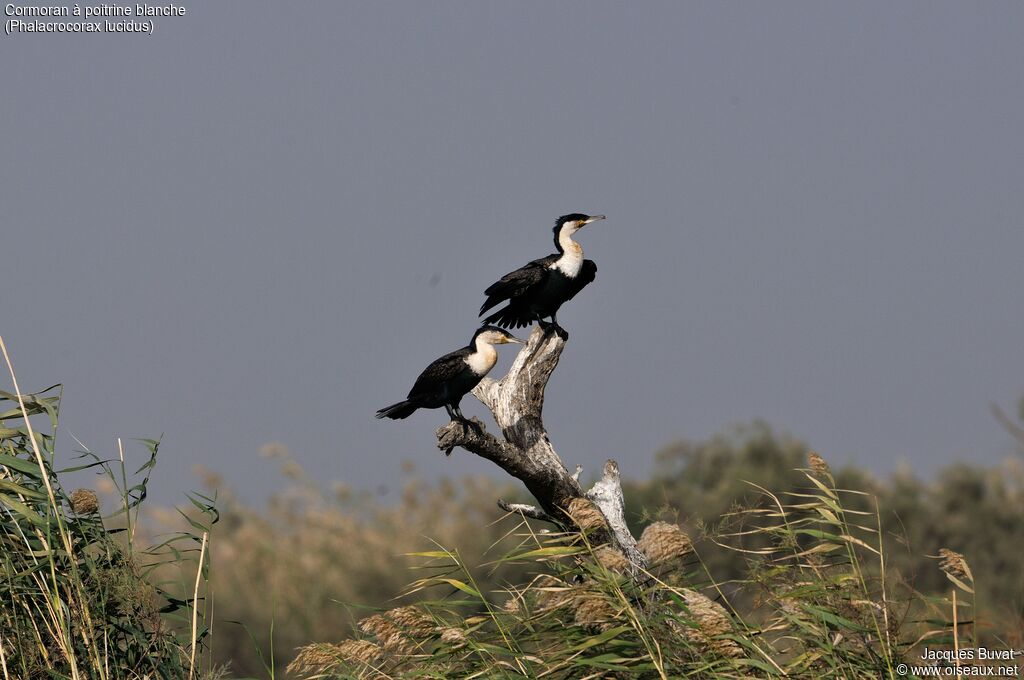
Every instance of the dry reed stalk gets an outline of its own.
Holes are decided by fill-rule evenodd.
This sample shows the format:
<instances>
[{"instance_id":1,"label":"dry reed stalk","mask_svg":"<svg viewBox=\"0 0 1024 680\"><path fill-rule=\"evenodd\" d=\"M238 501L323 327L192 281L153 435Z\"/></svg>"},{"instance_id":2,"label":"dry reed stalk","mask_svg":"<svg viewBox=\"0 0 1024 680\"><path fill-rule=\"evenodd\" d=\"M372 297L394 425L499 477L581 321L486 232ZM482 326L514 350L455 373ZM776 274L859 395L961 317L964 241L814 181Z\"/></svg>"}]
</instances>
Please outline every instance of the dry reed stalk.
<instances>
[{"instance_id":1,"label":"dry reed stalk","mask_svg":"<svg viewBox=\"0 0 1024 680\"><path fill-rule=\"evenodd\" d=\"M958 629L957 601L958 600L955 588L952 592L953 626L954 644L955 657L954 657L957 670L957 676L958 680L962 678L960 671L959 644Z\"/></svg>"},{"instance_id":2,"label":"dry reed stalk","mask_svg":"<svg viewBox=\"0 0 1024 680\"><path fill-rule=\"evenodd\" d=\"M208 538L208 532L204 532L202 537L201 550L197 570L192 604L191 643L189 674L189 680L193 679L195 661L197 634L198 612L198 592L201 579L203 566Z\"/></svg>"},{"instance_id":3,"label":"dry reed stalk","mask_svg":"<svg viewBox=\"0 0 1024 680\"><path fill-rule=\"evenodd\" d=\"M5 649L4 639L0 636L0 668L1 666L4 674L4 680L10 680L9 672L7 667Z\"/></svg>"}]
</instances>

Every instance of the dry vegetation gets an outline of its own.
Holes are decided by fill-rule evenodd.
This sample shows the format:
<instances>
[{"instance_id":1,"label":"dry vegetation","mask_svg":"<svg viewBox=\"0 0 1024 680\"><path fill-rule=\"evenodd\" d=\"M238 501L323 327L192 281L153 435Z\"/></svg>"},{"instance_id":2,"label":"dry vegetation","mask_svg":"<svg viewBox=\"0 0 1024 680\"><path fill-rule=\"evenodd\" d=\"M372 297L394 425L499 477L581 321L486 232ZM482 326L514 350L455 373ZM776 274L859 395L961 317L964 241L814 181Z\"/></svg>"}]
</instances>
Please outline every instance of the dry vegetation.
<instances>
[{"instance_id":1,"label":"dry vegetation","mask_svg":"<svg viewBox=\"0 0 1024 680\"><path fill-rule=\"evenodd\" d=\"M282 445L264 446L263 456L279 466L287 486L261 510L246 506L229 491L221 493L217 503L222 518L212 531L210 588L216 600L218 629L212 646L218 660L233 661L232 670L242 675L265 675L272 646L280 668L293 657L297 648L311 640L335 638L352 629L353 621L365 617L367 607L378 607L392 601L407 585L414 559L405 555L436 542L478 557L512 542L500 542L503 529L492 525L499 516L493 498L512 493L489 479L444 480L432 486L415 480L411 464L398 503L384 503L368 492L356 492L341 484L326 489L305 475ZM492 570L482 566L473 573L495 582L515 577L516 567L509 565ZM180 518L170 510L153 512L153 528L178 527ZM200 471L208 486L221 486L218 476L205 469Z\"/></svg>"},{"instance_id":2,"label":"dry vegetation","mask_svg":"<svg viewBox=\"0 0 1024 680\"><path fill-rule=\"evenodd\" d=\"M578 534L539 534L523 521L514 529L520 545L497 556L497 563L516 563L526 571L514 582L485 589L458 555L442 549L418 553L428 574L413 583L410 593L420 595L419 602L364 617L353 637L339 642L307 645L288 669L306 677L352 678L427 677L667 678L672 677L742 678L749 677L895 678L895 666L922 641L942 645L976 640L977 625L951 626L951 603L944 594L927 600L887 570L881 512L851 509L865 493L839 488L822 457L812 454L806 468L797 471L804 484L796 491L778 494L760 488L758 501L727 513L730 530L706 536L698 545L678 525L658 520L648 525L639 542L652 568L643 580L630 579L623 556ZM946 572L948 589L960 590L959 620L973 619L973 575L962 556L947 550L935 573ZM701 542L719 546L733 555L743 577L729 581L715 579L700 555ZM424 597L423 589L448 588L444 598Z\"/></svg>"},{"instance_id":3,"label":"dry vegetation","mask_svg":"<svg viewBox=\"0 0 1024 680\"><path fill-rule=\"evenodd\" d=\"M1017 547L1024 538L1024 469L1016 459L994 470L954 465L927 483L905 470L883 481L853 469L833 471L801 443L756 424L704 442L676 444L661 453L655 477L626 488L641 547L653 566L648 579L626 577L621 556L577 534L542 533L546 526L498 513L493 500L515 492L480 478L422 484L409 467L401 499L387 503L344 486L325 488L309 479L281 445L267 446L263 455L284 474L284 488L263 508L251 508L233 497L214 473L203 471L206 484L222 489L216 512L198 495L183 513L159 509L138 515L158 444L149 441L137 473L88 453L78 463L102 472L95 489L64 491L53 463L59 392L21 398L0 394L0 537L4 542L0 611L0 678L389 677L883 677L917 645L987 644L997 648L1020 647L1023 586ZM953 629L952 593L956 592L958 626Z\"/></svg>"},{"instance_id":4,"label":"dry vegetation","mask_svg":"<svg viewBox=\"0 0 1024 680\"><path fill-rule=\"evenodd\" d=\"M863 617L885 611L875 635L898 628L900 645L914 644L922 634L933 644L951 643L951 591L955 586L939 566L942 549L964 553L979 583L960 582L977 591L982 614L974 627L973 594L960 592L960 635L1002 647L1019 644L1022 580L1015 546L1024 534L1024 466L1011 459L995 470L954 465L927 483L904 470L883 481L851 468L832 472L800 442L756 423L704 442L675 444L659 454L659 466L652 480L628 485L637 532L648 526L642 541L646 553L660 562L659 546L674 546L669 538L650 544L651 532L668 531L680 545L665 550L687 554L674 573L674 588L685 583L742 612L744 625L761 631L777 609L797 596L809 598L816 610L831 612L858 627L839 641L855 640L872 620ZM408 553L445 551L451 558L434 557L457 572L447 576L472 586L487 603L464 597L449 615L434 609L436 639L425 636L432 645L468 634L458 622L504 608L511 588L527 604L545 582L535 580L543 574L572 583L571 567L505 557L527 550L522 541L535 540L534 551L559 537L536 533L546 526L509 517L501 521L493 500L512 492L484 479L419 483L410 465L401 501L388 504L344 488L322 489L309 479L280 446L265 451L286 476L286 488L263 509L250 508L227 495L221 497L222 521L215 527L213 585L220 622L213 650L239 674L266 675L248 633L224 620L244 621L267 659L273 622L278 673L294 658L297 648L314 640L326 641L305 654L369 653L376 637L359 630L358 622L389 609L466 593L451 584L399 599L422 563ZM834 479L845 510L871 531L855 537L874 549L803 533L794 538L773 528L772 513L817 521L826 524L829 518L800 495L825 493L809 477ZM857 552L855 580L845 579L811 560L834 558L842 546ZM828 585L819 591L799 582L790 554L816 548L803 558ZM615 572L614 554L597 547L591 558ZM564 609L556 629L564 631L576 613ZM888 599L880 603L883 565ZM827 495L815 502L834 515ZM811 526L809 530L840 536L834 529ZM254 568L230 569L231 564L260 565ZM361 643L342 641L364 634ZM861 590L843 591L858 582Z\"/></svg>"}]
</instances>

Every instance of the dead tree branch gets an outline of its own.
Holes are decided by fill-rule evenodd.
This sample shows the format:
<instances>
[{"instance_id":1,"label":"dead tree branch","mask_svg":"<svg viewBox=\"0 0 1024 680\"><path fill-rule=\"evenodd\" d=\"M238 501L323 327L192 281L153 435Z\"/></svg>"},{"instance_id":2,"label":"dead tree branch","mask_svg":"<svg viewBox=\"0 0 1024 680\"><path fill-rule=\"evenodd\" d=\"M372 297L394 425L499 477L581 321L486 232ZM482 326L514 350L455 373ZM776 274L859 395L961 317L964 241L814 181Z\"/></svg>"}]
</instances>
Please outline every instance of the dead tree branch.
<instances>
[{"instance_id":1,"label":"dead tree branch","mask_svg":"<svg viewBox=\"0 0 1024 680\"><path fill-rule=\"evenodd\" d=\"M548 522L556 522L553 518L542 510L533 505L516 503L511 503L503 499L499 499L497 503L500 508L506 512L511 513L517 513L530 518Z\"/></svg>"},{"instance_id":2,"label":"dead tree branch","mask_svg":"<svg viewBox=\"0 0 1024 680\"><path fill-rule=\"evenodd\" d=\"M507 511L519 512L529 517L548 519L564 527L576 526L568 511L574 499L585 499L595 504L604 516L610 542L619 548L638 572L646 567L646 562L625 522L624 504L617 462L611 460L606 464L603 477L587 492L578 483L579 467L571 474L554 449L543 424L542 415L545 387L559 360L566 341L559 334L536 327L506 375L500 380L485 378L472 392L490 410L502 434L502 438L491 435L476 418L468 429L455 421L436 430L438 447L449 454L454 447L460 447L491 461L522 482L538 502L539 506L513 505L503 501L498 504Z\"/></svg>"}]
</instances>

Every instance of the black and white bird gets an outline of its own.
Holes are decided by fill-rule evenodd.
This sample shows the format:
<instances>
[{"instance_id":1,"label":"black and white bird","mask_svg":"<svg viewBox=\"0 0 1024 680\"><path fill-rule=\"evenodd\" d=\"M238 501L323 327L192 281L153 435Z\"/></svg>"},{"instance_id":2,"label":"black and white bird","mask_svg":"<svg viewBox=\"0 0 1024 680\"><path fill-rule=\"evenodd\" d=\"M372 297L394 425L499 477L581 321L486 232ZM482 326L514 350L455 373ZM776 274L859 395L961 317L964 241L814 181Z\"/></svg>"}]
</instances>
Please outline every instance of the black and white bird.
<instances>
[{"instance_id":1,"label":"black and white bird","mask_svg":"<svg viewBox=\"0 0 1024 680\"><path fill-rule=\"evenodd\" d=\"M444 406L453 421L459 420L465 426L469 423L460 410L461 399L476 386L497 362L497 350L493 345L511 343L524 343L504 329L485 325L476 331L468 345L438 358L426 367L416 380L406 400L381 409L376 412L376 418L404 419L420 408L434 409Z\"/></svg>"},{"instance_id":2,"label":"black and white bird","mask_svg":"<svg viewBox=\"0 0 1024 680\"><path fill-rule=\"evenodd\" d=\"M558 218L554 227L554 242L558 252L530 262L521 268L507 274L484 291L487 297L480 310L480 315L507 300L508 304L485 318L484 323L510 328L526 327L536 321L545 326L544 318L549 316L555 329L560 331L556 315L561 305L570 300L583 288L594 280L597 268L593 261L584 259L582 247L571 238L582 227L593 222L605 219L605 215L588 215L573 213Z\"/></svg>"}]
</instances>

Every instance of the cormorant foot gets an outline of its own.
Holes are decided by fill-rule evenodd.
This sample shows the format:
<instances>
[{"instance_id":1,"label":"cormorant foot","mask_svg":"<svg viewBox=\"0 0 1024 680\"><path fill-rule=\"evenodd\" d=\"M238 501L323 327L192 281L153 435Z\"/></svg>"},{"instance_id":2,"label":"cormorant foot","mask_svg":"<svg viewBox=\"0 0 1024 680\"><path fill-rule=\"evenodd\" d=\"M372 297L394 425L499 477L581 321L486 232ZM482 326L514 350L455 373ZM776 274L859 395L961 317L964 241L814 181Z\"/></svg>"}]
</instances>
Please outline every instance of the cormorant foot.
<instances>
[{"instance_id":1,"label":"cormorant foot","mask_svg":"<svg viewBox=\"0 0 1024 680\"><path fill-rule=\"evenodd\" d=\"M479 435L483 435L483 428L479 423L464 417L458 418L458 417L452 420L459 423L462 429L462 433L464 436L468 434L470 430Z\"/></svg>"},{"instance_id":2,"label":"cormorant foot","mask_svg":"<svg viewBox=\"0 0 1024 680\"><path fill-rule=\"evenodd\" d=\"M539 318L537 321L545 335L553 331L557 335L564 341L568 340L568 332L558 324L556 319L549 322Z\"/></svg>"}]
</instances>

